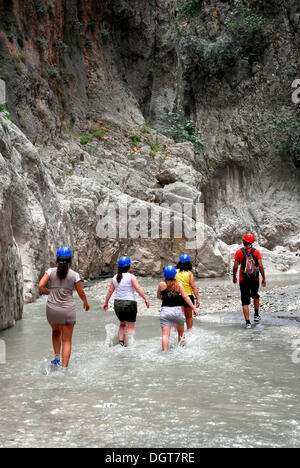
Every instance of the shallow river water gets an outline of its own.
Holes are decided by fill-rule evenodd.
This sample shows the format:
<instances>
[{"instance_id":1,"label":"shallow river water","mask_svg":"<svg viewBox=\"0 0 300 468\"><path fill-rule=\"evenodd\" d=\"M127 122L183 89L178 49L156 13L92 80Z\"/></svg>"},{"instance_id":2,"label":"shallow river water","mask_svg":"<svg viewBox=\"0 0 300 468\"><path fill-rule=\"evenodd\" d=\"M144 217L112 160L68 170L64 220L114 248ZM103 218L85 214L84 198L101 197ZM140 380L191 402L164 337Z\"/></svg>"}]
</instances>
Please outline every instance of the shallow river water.
<instances>
[{"instance_id":1,"label":"shallow river water","mask_svg":"<svg viewBox=\"0 0 300 468\"><path fill-rule=\"evenodd\" d=\"M100 310L109 281L101 281L89 286L86 291L91 305L91 312L85 313L79 301L70 368L67 373L52 370L49 362L53 355L50 328L45 318L45 297L25 307L23 319L13 328L0 333L0 338L6 344L6 363L0 365L1 408L0 447L126 447L130 448L263 447L300 447L300 360L293 347L296 340L300 340L300 294L299 277L276 277L271 280L266 290L262 291L262 322L251 330L245 330L237 289L228 279L199 281L202 305L200 316L191 332L187 334L185 347L179 347L173 332L169 352L165 355L161 350L161 333L159 323L159 305L155 297L157 280L141 279L142 284L153 300L148 312L141 302L133 343L127 349L114 344L117 321L111 307L106 314Z\"/></svg>"}]
</instances>

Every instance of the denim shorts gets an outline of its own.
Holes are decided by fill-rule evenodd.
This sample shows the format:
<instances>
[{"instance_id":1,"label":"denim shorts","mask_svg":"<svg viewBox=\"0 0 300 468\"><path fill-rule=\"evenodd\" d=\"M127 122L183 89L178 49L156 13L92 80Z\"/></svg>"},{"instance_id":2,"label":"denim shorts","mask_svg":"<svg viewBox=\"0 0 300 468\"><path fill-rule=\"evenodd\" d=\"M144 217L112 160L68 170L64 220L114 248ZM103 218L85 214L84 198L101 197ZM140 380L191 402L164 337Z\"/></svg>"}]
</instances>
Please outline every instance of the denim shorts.
<instances>
[{"instance_id":1,"label":"denim shorts","mask_svg":"<svg viewBox=\"0 0 300 468\"><path fill-rule=\"evenodd\" d=\"M178 307L162 307L160 315L160 322L161 328L166 327L179 327L184 326L185 322L185 318L181 308L180 306Z\"/></svg>"}]
</instances>

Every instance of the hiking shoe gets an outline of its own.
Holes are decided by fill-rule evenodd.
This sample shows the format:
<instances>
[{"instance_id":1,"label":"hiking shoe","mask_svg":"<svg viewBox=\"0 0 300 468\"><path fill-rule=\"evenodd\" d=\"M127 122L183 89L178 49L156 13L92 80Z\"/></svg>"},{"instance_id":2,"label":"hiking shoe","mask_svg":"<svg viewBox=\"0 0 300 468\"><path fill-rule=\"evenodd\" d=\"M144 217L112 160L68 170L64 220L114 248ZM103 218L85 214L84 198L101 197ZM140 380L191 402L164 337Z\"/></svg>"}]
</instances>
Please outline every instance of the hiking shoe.
<instances>
[{"instance_id":1,"label":"hiking shoe","mask_svg":"<svg viewBox=\"0 0 300 468\"><path fill-rule=\"evenodd\" d=\"M246 329L252 329L252 326L250 322L248 323L246 323Z\"/></svg>"},{"instance_id":2,"label":"hiking shoe","mask_svg":"<svg viewBox=\"0 0 300 468\"><path fill-rule=\"evenodd\" d=\"M60 360L59 359L55 359L51 361L51 364L55 366L59 366L60 364Z\"/></svg>"},{"instance_id":3,"label":"hiking shoe","mask_svg":"<svg viewBox=\"0 0 300 468\"><path fill-rule=\"evenodd\" d=\"M261 316L259 315L255 315L254 318L254 322L260 322L261 320Z\"/></svg>"}]
</instances>

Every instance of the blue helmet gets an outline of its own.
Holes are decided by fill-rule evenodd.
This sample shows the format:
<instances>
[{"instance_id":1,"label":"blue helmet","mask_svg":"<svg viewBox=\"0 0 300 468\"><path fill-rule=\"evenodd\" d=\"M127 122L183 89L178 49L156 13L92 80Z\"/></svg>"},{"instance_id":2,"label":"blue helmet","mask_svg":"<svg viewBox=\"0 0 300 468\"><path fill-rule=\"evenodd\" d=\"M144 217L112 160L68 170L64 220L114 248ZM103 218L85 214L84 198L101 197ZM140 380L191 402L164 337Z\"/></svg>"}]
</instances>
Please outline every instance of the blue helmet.
<instances>
[{"instance_id":1,"label":"blue helmet","mask_svg":"<svg viewBox=\"0 0 300 468\"><path fill-rule=\"evenodd\" d=\"M189 255L185 254L183 255L181 255L180 260L180 262L184 263L191 262L191 257Z\"/></svg>"},{"instance_id":2,"label":"blue helmet","mask_svg":"<svg viewBox=\"0 0 300 468\"><path fill-rule=\"evenodd\" d=\"M58 249L56 257L72 257L72 253L70 248L68 247L63 246Z\"/></svg>"},{"instance_id":3,"label":"blue helmet","mask_svg":"<svg viewBox=\"0 0 300 468\"><path fill-rule=\"evenodd\" d=\"M121 267L127 267L131 265L132 263L129 257L125 256L123 256L119 259L118 266Z\"/></svg>"},{"instance_id":4,"label":"blue helmet","mask_svg":"<svg viewBox=\"0 0 300 468\"><path fill-rule=\"evenodd\" d=\"M178 272L177 271L175 267L171 265L168 265L164 270L164 275L165 279L169 280L174 279L177 275Z\"/></svg>"}]
</instances>

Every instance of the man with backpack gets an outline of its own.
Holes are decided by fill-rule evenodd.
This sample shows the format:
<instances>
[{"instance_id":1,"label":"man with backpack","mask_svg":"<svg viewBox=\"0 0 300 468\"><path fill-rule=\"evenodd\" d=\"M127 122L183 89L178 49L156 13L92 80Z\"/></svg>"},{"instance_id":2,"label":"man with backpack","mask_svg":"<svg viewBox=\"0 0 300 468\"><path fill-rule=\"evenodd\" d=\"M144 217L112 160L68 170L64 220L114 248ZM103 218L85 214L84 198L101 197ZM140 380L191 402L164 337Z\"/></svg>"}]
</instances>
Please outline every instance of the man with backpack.
<instances>
[{"instance_id":1,"label":"man with backpack","mask_svg":"<svg viewBox=\"0 0 300 468\"><path fill-rule=\"evenodd\" d=\"M254 300L254 307L255 309L254 322L258 322L262 319L259 314L260 297L258 293L260 284L259 277L260 272L262 276L262 286L266 287L266 281L264 268L262 262L262 256L259 250L252 247L255 240L254 234L248 233L243 236L243 241L244 247L238 250L235 255L235 261L233 269L233 282L237 284L237 274L238 266L241 265L239 275L239 280L241 292L241 296L243 311L246 322L246 328L251 329L249 306L253 297Z\"/></svg>"}]
</instances>

